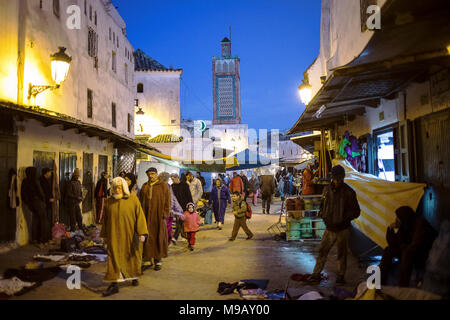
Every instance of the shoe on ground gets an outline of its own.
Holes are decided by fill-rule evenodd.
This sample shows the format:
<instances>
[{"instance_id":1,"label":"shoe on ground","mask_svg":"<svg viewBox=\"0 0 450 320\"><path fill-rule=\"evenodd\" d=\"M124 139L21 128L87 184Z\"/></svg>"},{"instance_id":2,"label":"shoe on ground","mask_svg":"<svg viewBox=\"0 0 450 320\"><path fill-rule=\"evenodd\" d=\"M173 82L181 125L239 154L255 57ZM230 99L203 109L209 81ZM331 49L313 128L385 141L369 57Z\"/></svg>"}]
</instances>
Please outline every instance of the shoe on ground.
<instances>
[{"instance_id":1,"label":"shoe on ground","mask_svg":"<svg viewBox=\"0 0 450 320\"><path fill-rule=\"evenodd\" d=\"M189 249L190 251L194 251L194 247L190 246Z\"/></svg>"},{"instance_id":2,"label":"shoe on ground","mask_svg":"<svg viewBox=\"0 0 450 320\"><path fill-rule=\"evenodd\" d=\"M231 238L229 238L229 241L235 241L235 239Z\"/></svg>"},{"instance_id":3,"label":"shoe on ground","mask_svg":"<svg viewBox=\"0 0 450 320\"><path fill-rule=\"evenodd\" d=\"M336 284L339 285L344 285L346 282L344 276L337 276L336 280Z\"/></svg>"},{"instance_id":4,"label":"shoe on ground","mask_svg":"<svg viewBox=\"0 0 450 320\"><path fill-rule=\"evenodd\" d=\"M162 267L160 266L162 265L156 264L154 268L155 271L157 271L161 270Z\"/></svg>"},{"instance_id":5,"label":"shoe on ground","mask_svg":"<svg viewBox=\"0 0 450 320\"><path fill-rule=\"evenodd\" d=\"M117 284L116 283L112 283L103 294L103 297L107 297L113 295L113 294L117 294L119 292L119 288Z\"/></svg>"},{"instance_id":6,"label":"shoe on ground","mask_svg":"<svg viewBox=\"0 0 450 320\"><path fill-rule=\"evenodd\" d=\"M247 237L246 240L251 240L254 236L255 235L251 235Z\"/></svg>"},{"instance_id":7,"label":"shoe on ground","mask_svg":"<svg viewBox=\"0 0 450 320\"><path fill-rule=\"evenodd\" d=\"M314 274L310 276L306 279L306 281L307 283L312 284L320 284L321 280L321 279L320 275L316 275Z\"/></svg>"},{"instance_id":8,"label":"shoe on ground","mask_svg":"<svg viewBox=\"0 0 450 320\"><path fill-rule=\"evenodd\" d=\"M266 214L265 210L263 210L262 213L263 215Z\"/></svg>"},{"instance_id":9,"label":"shoe on ground","mask_svg":"<svg viewBox=\"0 0 450 320\"><path fill-rule=\"evenodd\" d=\"M139 285L139 281L137 279L133 279L135 280L132 280L132 286L138 286Z\"/></svg>"}]
</instances>

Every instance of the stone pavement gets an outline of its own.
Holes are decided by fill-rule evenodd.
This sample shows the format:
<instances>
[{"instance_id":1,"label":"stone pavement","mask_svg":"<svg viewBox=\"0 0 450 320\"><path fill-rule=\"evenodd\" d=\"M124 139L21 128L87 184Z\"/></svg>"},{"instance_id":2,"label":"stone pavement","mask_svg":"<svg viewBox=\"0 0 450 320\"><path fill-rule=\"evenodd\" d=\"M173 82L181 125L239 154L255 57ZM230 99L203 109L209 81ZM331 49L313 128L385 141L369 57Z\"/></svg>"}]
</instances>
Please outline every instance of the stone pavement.
<instances>
[{"instance_id":1,"label":"stone pavement","mask_svg":"<svg viewBox=\"0 0 450 320\"><path fill-rule=\"evenodd\" d=\"M262 215L260 203L253 211L253 217L248 225L255 235L254 239L247 241L246 236L241 229L236 242L229 242L234 217L228 210L223 230L217 230L212 225L202 226L197 236L197 243L193 252L188 251L186 241L179 241L177 245L169 247L169 257L163 260L162 271L147 270L140 280L140 284L137 288L127 284L120 285L120 293L105 299L200 300L216 300L239 299L237 294L221 296L217 292L219 282L234 282L245 279L269 279L268 290L284 289L287 285L291 288L299 288L302 284L288 279L294 273L312 273L318 248L319 241L295 242L277 241L267 232L267 228L278 221L279 215ZM67 276L64 272L52 280L45 282L42 286L23 296L13 299L48 299L53 300L104 299L101 295L83 287L79 290L69 290L66 285ZM31 261L34 254L46 252L29 245L0 256L0 272L8 268L22 266ZM365 270L360 267L358 261L349 254L346 289L353 290L358 283L366 278ZM317 287L322 293L330 294L334 284L336 268L336 249L334 248L331 252L324 271L329 275L329 280ZM106 263L97 263L82 272L82 280L90 284L100 285L106 268ZM273 213L280 208L279 200L273 206Z\"/></svg>"}]
</instances>

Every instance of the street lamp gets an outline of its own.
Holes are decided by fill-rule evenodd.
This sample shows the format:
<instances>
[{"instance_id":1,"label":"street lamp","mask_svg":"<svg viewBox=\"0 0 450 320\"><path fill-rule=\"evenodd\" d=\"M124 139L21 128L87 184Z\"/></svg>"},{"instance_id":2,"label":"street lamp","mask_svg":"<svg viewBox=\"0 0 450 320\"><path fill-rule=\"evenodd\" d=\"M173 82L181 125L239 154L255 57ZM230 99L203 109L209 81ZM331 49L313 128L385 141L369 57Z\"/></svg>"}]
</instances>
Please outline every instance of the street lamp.
<instances>
[{"instance_id":1,"label":"street lamp","mask_svg":"<svg viewBox=\"0 0 450 320\"><path fill-rule=\"evenodd\" d=\"M312 99L312 87L309 83L309 79L308 74L306 71L304 74L304 80L303 80L301 85L298 88L301 100L305 105L308 105Z\"/></svg>"},{"instance_id":2,"label":"street lamp","mask_svg":"<svg viewBox=\"0 0 450 320\"><path fill-rule=\"evenodd\" d=\"M51 69L52 77L56 85L37 85L29 84L28 99L30 99L32 95L35 98L39 94L43 92L48 89L54 90L59 88L61 84L66 78L68 74L69 69L72 58L65 53L66 47L59 47L59 51L57 53L50 55L51 63Z\"/></svg>"}]
</instances>

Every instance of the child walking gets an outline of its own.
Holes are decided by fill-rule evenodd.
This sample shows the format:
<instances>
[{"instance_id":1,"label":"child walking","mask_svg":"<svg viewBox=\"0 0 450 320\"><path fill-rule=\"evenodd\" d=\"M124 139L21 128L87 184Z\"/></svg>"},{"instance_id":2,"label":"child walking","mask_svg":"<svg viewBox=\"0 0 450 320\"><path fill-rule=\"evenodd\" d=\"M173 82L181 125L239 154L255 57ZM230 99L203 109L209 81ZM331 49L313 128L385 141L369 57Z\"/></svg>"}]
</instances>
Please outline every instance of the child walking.
<instances>
[{"instance_id":1,"label":"child walking","mask_svg":"<svg viewBox=\"0 0 450 320\"><path fill-rule=\"evenodd\" d=\"M200 217L194 209L194 204L192 203L188 203L187 206L187 211L185 212L184 229L187 235L188 244L188 248L191 252L192 251L194 250L196 232L198 232L201 221Z\"/></svg>"},{"instance_id":2,"label":"child walking","mask_svg":"<svg viewBox=\"0 0 450 320\"><path fill-rule=\"evenodd\" d=\"M242 227L244 231L247 235L247 240L253 239L253 234L248 227L246 222L247 218L246 216L247 208L247 204L244 200L242 196L239 192L233 192L232 196L233 208L233 213L235 217L235 220L233 228L232 235L229 241L234 241L236 238L240 228Z\"/></svg>"}]
</instances>

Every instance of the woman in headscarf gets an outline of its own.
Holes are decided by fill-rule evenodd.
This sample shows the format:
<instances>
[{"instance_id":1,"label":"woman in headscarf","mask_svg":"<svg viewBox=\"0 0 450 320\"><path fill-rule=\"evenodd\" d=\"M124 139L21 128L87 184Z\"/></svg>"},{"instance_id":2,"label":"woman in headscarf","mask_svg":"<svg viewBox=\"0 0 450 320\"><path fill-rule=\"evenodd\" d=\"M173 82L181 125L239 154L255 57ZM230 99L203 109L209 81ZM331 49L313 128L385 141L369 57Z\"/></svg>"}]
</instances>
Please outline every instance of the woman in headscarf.
<instances>
[{"instance_id":1,"label":"woman in headscarf","mask_svg":"<svg viewBox=\"0 0 450 320\"><path fill-rule=\"evenodd\" d=\"M224 186L221 179L215 179L215 185L212 189L209 200L212 205L217 226L218 229L221 230L224 223L225 213L227 207L227 203L231 204L231 196L228 188Z\"/></svg>"},{"instance_id":2,"label":"woman in headscarf","mask_svg":"<svg viewBox=\"0 0 450 320\"><path fill-rule=\"evenodd\" d=\"M138 285L138 278L142 273L141 268L143 247L148 231L145 216L139 201L136 195L130 193L127 182L122 177L118 177L112 180L112 196L107 199L104 212L102 224L101 237L105 239L107 246L108 259L107 270L104 280L106 282L111 282L111 284L102 296L109 296L119 292L118 283L131 279L133 287Z\"/></svg>"},{"instance_id":3,"label":"woman in headscarf","mask_svg":"<svg viewBox=\"0 0 450 320\"><path fill-rule=\"evenodd\" d=\"M135 175L131 173L127 173L124 179L127 183L130 191L130 193L132 193L137 196L138 195L137 184L137 179Z\"/></svg>"}]
</instances>

